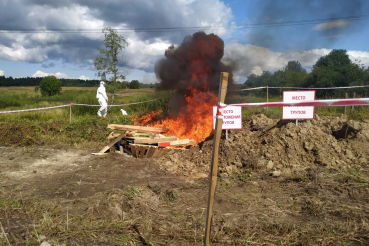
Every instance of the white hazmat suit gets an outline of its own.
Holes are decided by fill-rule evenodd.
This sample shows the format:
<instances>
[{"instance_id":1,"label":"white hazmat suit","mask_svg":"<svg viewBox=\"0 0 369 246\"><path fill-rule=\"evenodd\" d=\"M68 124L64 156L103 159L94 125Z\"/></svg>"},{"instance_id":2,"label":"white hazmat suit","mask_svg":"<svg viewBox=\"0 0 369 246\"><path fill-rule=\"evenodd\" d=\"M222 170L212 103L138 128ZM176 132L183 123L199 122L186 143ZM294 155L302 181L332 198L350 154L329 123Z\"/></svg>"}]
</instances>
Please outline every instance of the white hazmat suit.
<instances>
[{"instance_id":1,"label":"white hazmat suit","mask_svg":"<svg viewBox=\"0 0 369 246\"><path fill-rule=\"evenodd\" d=\"M97 113L101 118L101 116L105 117L107 113L107 101L108 97L107 97L105 88L105 84L104 82L100 82L100 86L97 90L96 98L97 98L100 105L101 106L98 112Z\"/></svg>"}]
</instances>

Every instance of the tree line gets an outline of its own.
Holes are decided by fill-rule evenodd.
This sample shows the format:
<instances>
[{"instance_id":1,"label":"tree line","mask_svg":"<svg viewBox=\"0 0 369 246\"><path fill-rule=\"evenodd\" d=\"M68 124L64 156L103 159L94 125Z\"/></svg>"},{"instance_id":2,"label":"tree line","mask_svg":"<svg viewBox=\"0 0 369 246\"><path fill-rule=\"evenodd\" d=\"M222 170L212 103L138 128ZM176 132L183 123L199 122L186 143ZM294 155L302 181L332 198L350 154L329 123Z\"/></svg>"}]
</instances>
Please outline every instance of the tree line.
<instances>
[{"instance_id":1,"label":"tree line","mask_svg":"<svg viewBox=\"0 0 369 246\"><path fill-rule=\"evenodd\" d=\"M33 78L35 77L14 78L10 77L0 76L0 87L15 86L39 86L43 78L39 77ZM69 79L59 79L61 83L61 86L66 87L98 87L100 83L100 80L91 80ZM137 80L133 80L130 82L128 81L118 82L117 89L124 89L128 88L132 89L147 88L155 88L155 84L147 84L141 83Z\"/></svg>"},{"instance_id":2,"label":"tree line","mask_svg":"<svg viewBox=\"0 0 369 246\"><path fill-rule=\"evenodd\" d=\"M289 61L285 67L272 73L268 71L263 71L261 75L250 74L244 84L243 88L249 88L266 86L273 87L337 87L361 85L369 85L369 67L365 68L364 64L360 64L361 61L351 61L346 50L340 49L338 50L333 50L328 54L319 58L317 62L313 66L310 73L307 72L298 61ZM342 90L317 90L315 95L319 98L340 97L341 99L348 90L341 89ZM361 96L365 96L369 95L369 88L361 88L357 89L350 89L350 91L355 92ZM248 91L243 92L243 94L253 94L257 96L265 96L266 92L266 88L262 90ZM269 89L269 95L280 95L283 93L278 89Z\"/></svg>"},{"instance_id":3,"label":"tree line","mask_svg":"<svg viewBox=\"0 0 369 246\"><path fill-rule=\"evenodd\" d=\"M34 78L35 77L14 78L10 77L0 76L0 86L39 86L43 78L42 77L38 77ZM59 79L61 82L63 87L92 87L99 86L99 80L90 80L70 79Z\"/></svg>"}]
</instances>

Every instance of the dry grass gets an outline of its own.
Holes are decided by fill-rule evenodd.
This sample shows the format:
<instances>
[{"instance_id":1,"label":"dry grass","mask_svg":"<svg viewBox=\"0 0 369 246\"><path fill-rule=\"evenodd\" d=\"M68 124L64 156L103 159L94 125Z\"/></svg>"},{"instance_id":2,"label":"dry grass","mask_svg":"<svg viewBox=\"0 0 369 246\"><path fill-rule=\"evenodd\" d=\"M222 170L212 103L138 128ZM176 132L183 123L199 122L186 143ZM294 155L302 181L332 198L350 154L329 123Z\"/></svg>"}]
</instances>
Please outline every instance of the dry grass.
<instances>
[{"instance_id":1,"label":"dry grass","mask_svg":"<svg viewBox=\"0 0 369 246\"><path fill-rule=\"evenodd\" d=\"M129 245L203 245L205 217L205 195L203 184L199 183L184 189L169 189L160 191L147 186L133 186L122 189L116 188L96 193L92 197L81 198L71 193L69 198L39 199L28 197L25 193L21 194L22 187L18 189L2 189L1 211L7 205L11 220L21 220L25 226L21 231L12 227L17 239L32 245L39 243L40 235L46 235L48 242L69 244L75 242L84 244ZM300 172L298 180L295 175L263 183L263 171L254 172L254 181L241 181L237 175L218 182L212 229L212 245L366 245L369 241L369 231L367 203L357 196L355 205L343 198L338 202L331 202L331 199L340 199L334 192L337 186L347 186L340 181L352 177L348 184L352 189L352 194L359 194L357 189L366 189L357 184L366 184L366 174L353 172L337 173L330 175L319 174L319 178L315 180L307 173ZM310 194L305 191L320 186L324 187L322 191ZM1 220L3 226L5 221Z\"/></svg>"}]
</instances>

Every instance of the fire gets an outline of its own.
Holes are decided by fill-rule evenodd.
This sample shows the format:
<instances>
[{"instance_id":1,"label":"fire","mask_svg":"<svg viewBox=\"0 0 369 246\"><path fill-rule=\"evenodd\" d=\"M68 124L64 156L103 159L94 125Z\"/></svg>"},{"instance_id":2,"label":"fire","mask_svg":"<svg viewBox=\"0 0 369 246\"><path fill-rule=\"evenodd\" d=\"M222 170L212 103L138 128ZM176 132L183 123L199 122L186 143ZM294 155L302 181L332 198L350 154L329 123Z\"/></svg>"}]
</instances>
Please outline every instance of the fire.
<instances>
[{"instance_id":1,"label":"fire","mask_svg":"<svg viewBox=\"0 0 369 246\"><path fill-rule=\"evenodd\" d=\"M218 89L220 72L230 72L231 68L221 62L224 52L224 42L217 35L198 32L191 36L187 36L179 46L175 47L172 44L165 52L165 58L158 60L155 66L155 72L157 77L160 81L159 88L166 90L175 90L185 98L186 105L179 110L179 114L171 115L165 119L160 119L162 110L149 113L139 119L133 119L135 124L166 128L169 130L167 135L175 136L181 139L192 139L199 143L205 140L212 133L213 125L212 107L217 104L217 97L209 91Z\"/></svg>"},{"instance_id":2,"label":"fire","mask_svg":"<svg viewBox=\"0 0 369 246\"><path fill-rule=\"evenodd\" d=\"M198 143L204 141L207 137L211 135L213 127L213 121L212 117L213 107L217 102L217 97L212 93L208 91L202 91L190 87L191 95L185 96L187 105L181 109L181 111L175 119L172 115L162 120L155 120L156 117L162 113L162 109L147 114L139 119L133 119L136 125L147 125L153 127L158 127L165 128L169 130L165 135L175 136L181 139L193 139Z\"/></svg>"}]
</instances>

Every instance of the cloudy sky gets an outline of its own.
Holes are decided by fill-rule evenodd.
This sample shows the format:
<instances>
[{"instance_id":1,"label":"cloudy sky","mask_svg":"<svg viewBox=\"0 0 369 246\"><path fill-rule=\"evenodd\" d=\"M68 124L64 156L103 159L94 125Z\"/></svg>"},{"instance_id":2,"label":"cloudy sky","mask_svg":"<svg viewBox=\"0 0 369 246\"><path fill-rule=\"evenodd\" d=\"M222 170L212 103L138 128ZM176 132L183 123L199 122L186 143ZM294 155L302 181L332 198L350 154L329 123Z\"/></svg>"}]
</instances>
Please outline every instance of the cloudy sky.
<instances>
[{"instance_id":1,"label":"cloudy sky","mask_svg":"<svg viewBox=\"0 0 369 246\"><path fill-rule=\"evenodd\" d=\"M201 30L219 35L225 43L224 61L237 63L235 74L236 82L243 83L250 72L257 74L264 70L274 71L283 67L289 60L298 60L308 71L320 56L328 54L331 49L346 49L352 60L369 66L369 1L363 0L236 0L76 0L55 1L51 0L0 0L0 75L19 77L38 77L53 74L60 78L97 79L93 65L93 60L98 53L97 48L101 48L104 36L100 29L108 26L117 29L129 44L121 57L129 71L128 80L136 79L148 83L156 81L154 71L155 62L163 56L165 49L172 44L177 45L181 43L185 36Z\"/></svg>"}]
</instances>

